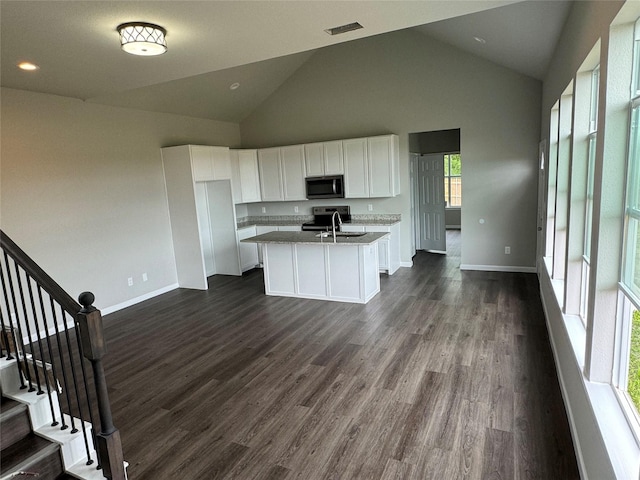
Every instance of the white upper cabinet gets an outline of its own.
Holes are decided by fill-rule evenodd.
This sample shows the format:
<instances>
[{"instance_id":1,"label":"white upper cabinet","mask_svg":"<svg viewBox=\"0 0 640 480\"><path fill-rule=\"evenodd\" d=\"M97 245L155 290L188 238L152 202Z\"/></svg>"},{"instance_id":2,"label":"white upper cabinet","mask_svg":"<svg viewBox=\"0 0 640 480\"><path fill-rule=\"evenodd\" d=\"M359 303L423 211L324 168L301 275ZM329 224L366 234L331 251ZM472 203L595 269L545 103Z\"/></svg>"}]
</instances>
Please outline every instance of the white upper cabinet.
<instances>
[{"instance_id":1,"label":"white upper cabinet","mask_svg":"<svg viewBox=\"0 0 640 480\"><path fill-rule=\"evenodd\" d=\"M306 196L304 148L301 144L294 146L281 147L281 158L284 198L285 201L294 200L305 200Z\"/></svg>"},{"instance_id":2,"label":"white upper cabinet","mask_svg":"<svg viewBox=\"0 0 640 480\"><path fill-rule=\"evenodd\" d=\"M323 155L325 175L339 175L344 173L343 156L343 143L341 139L337 141L325 142L323 144Z\"/></svg>"},{"instance_id":3,"label":"white upper cabinet","mask_svg":"<svg viewBox=\"0 0 640 480\"><path fill-rule=\"evenodd\" d=\"M342 140L336 141L322 142L304 145L304 150L306 170L306 176L340 175L344 173L343 158L343 151Z\"/></svg>"},{"instance_id":4,"label":"white upper cabinet","mask_svg":"<svg viewBox=\"0 0 640 480\"><path fill-rule=\"evenodd\" d=\"M323 143L304 144L306 172L308 176L321 176L325 175L324 160L323 147Z\"/></svg>"},{"instance_id":5,"label":"white upper cabinet","mask_svg":"<svg viewBox=\"0 0 640 480\"><path fill-rule=\"evenodd\" d=\"M369 174L367 152L367 138L354 139L343 140L344 164L345 197L350 198L365 198L369 197Z\"/></svg>"},{"instance_id":6,"label":"white upper cabinet","mask_svg":"<svg viewBox=\"0 0 640 480\"><path fill-rule=\"evenodd\" d=\"M258 167L257 150L230 150L232 169L232 182L234 195L234 203L245 203L258 202L262 201L260 189L260 179Z\"/></svg>"},{"instance_id":7,"label":"white upper cabinet","mask_svg":"<svg viewBox=\"0 0 640 480\"><path fill-rule=\"evenodd\" d=\"M397 135L386 135L384 136L371 137L367 139L369 167L369 197L387 197L396 196L399 192L399 148Z\"/></svg>"},{"instance_id":8,"label":"white upper cabinet","mask_svg":"<svg viewBox=\"0 0 640 480\"><path fill-rule=\"evenodd\" d=\"M260 176L260 184L262 195L262 201L279 201L306 200L305 183L304 149L302 145L292 146L263 149L258 150L258 161Z\"/></svg>"},{"instance_id":9,"label":"white upper cabinet","mask_svg":"<svg viewBox=\"0 0 640 480\"><path fill-rule=\"evenodd\" d=\"M231 168L231 162L228 147L191 145L189 147L191 158L193 173L195 181L208 181L232 179Z\"/></svg>"},{"instance_id":10,"label":"white upper cabinet","mask_svg":"<svg viewBox=\"0 0 640 480\"><path fill-rule=\"evenodd\" d=\"M281 174L280 147L274 148L258 149L258 161L261 191L262 195L262 201L279 201L284 200L284 194L283 183Z\"/></svg>"},{"instance_id":11,"label":"white upper cabinet","mask_svg":"<svg viewBox=\"0 0 640 480\"><path fill-rule=\"evenodd\" d=\"M385 135L366 138L343 140L345 187L345 197L350 198L389 197L398 195L400 191L399 184L399 148L397 135Z\"/></svg>"}]
</instances>

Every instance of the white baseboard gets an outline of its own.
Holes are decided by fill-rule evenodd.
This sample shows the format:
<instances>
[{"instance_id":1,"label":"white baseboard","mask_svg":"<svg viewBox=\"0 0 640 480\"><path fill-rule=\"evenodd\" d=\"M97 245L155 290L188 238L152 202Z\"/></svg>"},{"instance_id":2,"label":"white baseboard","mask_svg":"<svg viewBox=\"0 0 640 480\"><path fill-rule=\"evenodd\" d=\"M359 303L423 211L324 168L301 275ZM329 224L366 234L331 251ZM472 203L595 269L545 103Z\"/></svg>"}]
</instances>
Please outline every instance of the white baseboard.
<instances>
[{"instance_id":1,"label":"white baseboard","mask_svg":"<svg viewBox=\"0 0 640 480\"><path fill-rule=\"evenodd\" d=\"M179 288L178 282L176 283L162 288L137 297L131 299L126 301L106 308L100 309L103 316L115 312L142 302L173 290Z\"/></svg>"},{"instance_id":2,"label":"white baseboard","mask_svg":"<svg viewBox=\"0 0 640 480\"><path fill-rule=\"evenodd\" d=\"M400 267L411 268L413 267L413 262L411 261L407 262L400 262Z\"/></svg>"},{"instance_id":3,"label":"white baseboard","mask_svg":"<svg viewBox=\"0 0 640 480\"><path fill-rule=\"evenodd\" d=\"M100 309L103 316L123 309L149 299L179 288L178 283L173 284L135 298L126 301L116 305ZM46 332L42 331L34 333L30 337L24 332L23 342L27 343L32 342L37 342L40 334L40 339L57 334L55 326L51 326ZM66 316L65 317L67 329L71 329L75 328L75 323L73 319ZM60 322L58 326L58 331L64 331L64 322ZM15 315L12 312L12 325L16 325Z\"/></svg>"},{"instance_id":4,"label":"white baseboard","mask_svg":"<svg viewBox=\"0 0 640 480\"><path fill-rule=\"evenodd\" d=\"M485 265L460 264L460 270L485 271L501 272L524 273L536 273L537 271L536 267L514 266Z\"/></svg>"}]
</instances>

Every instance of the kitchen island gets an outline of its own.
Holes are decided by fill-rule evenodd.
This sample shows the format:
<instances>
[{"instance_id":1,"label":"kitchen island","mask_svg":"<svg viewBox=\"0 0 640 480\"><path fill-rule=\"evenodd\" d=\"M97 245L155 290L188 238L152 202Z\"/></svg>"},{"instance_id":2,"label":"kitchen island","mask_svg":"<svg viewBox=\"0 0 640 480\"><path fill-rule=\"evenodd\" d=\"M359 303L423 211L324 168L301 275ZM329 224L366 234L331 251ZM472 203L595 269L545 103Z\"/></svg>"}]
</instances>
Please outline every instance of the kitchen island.
<instances>
[{"instance_id":1,"label":"kitchen island","mask_svg":"<svg viewBox=\"0 0 640 480\"><path fill-rule=\"evenodd\" d=\"M294 232L278 231L247 238L241 241L257 243L262 250L265 290L266 295L284 296L355 303L366 303L380 291L380 284L378 268L378 241L390 234L384 232L356 233L337 232L335 242L330 232L327 237L311 231Z\"/></svg>"}]
</instances>

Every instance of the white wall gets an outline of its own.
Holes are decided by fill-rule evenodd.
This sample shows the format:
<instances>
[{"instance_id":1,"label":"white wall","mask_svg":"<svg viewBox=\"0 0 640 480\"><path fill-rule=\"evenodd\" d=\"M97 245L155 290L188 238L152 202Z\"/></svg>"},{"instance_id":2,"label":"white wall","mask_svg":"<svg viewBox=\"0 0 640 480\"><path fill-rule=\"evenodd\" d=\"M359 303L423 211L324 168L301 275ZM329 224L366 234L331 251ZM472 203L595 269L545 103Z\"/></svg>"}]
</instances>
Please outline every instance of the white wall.
<instances>
[{"instance_id":1,"label":"white wall","mask_svg":"<svg viewBox=\"0 0 640 480\"><path fill-rule=\"evenodd\" d=\"M260 147L392 133L400 135L401 177L402 195L392 199L350 202L356 212L368 203L373 203L375 212L402 214L403 262L411 261L408 133L460 128L463 164L463 231L462 264L531 268L535 265L537 180L537 147L539 139L541 83L431 39L418 32L406 30L345 43L320 50L240 125L243 147ZM504 255L504 245L511 245L512 255ZM485 219L483 226L477 221L481 218Z\"/></svg>"},{"instance_id":2,"label":"white wall","mask_svg":"<svg viewBox=\"0 0 640 480\"><path fill-rule=\"evenodd\" d=\"M160 148L164 146L191 143L237 146L240 142L239 127L235 124L97 105L74 99L3 88L1 92L1 112L0 227L74 297L84 290L92 291L96 297L96 306L103 309L175 285L176 276ZM134 287L127 286L127 277L134 277ZM142 273L148 273L148 282L142 282Z\"/></svg>"}]
</instances>

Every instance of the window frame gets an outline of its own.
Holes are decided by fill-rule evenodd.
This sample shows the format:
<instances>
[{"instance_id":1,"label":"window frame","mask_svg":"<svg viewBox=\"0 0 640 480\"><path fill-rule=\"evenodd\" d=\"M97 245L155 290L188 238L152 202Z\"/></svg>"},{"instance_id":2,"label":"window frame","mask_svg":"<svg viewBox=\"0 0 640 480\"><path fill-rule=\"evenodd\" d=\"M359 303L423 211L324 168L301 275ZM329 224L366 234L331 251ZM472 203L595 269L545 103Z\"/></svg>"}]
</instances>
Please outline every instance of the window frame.
<instances>
[{"instance_id":1,"label":"window frame","mask_svg":"<svg viewBox=\"0 0 640 480\"><path fill-rule=\"evenodd\" d=\"M451 156L456 155L460 156L460 168L462 171L462 161L461 157L460 152L450 152L443 154L443 160L446 164L444 170L444 181L446 182L445 195L445 209L458 209L462 208L462 184L462 173L455 175L451 175ZM460 178L460 205L451 205L452 191L452 185L451 178Z\"/></svg>"}]
</instances>

